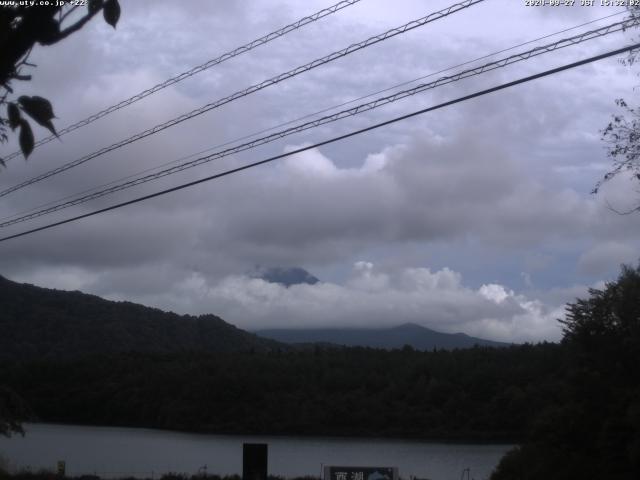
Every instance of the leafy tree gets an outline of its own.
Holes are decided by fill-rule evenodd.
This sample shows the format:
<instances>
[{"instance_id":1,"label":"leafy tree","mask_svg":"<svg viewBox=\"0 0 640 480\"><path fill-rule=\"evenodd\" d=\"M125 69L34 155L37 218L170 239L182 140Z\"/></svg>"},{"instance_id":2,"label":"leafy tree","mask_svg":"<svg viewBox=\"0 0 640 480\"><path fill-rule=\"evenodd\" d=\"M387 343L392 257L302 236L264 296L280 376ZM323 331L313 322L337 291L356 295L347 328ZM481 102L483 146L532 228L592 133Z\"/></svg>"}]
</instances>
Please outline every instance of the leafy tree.
<instances>
[{"instance_id":1,"label":"leafy tree","mask_svg":"<svg viewBox=\"0 0 640 480\"><path fill-rule=\"evenodd\" d=\"M629 105L626 100L620 98L615 101L621 112L613 115L611 120L602 132L602 139L607 143L607 153L613 164L613 168L604 175L603 179L598 182L591 193L597 193L603 184L624 172L631 173L633 178L640 183L640 110ZM631 51L626 58L622 60L623 64L631 66L637 62L640 51L636 49ZM640 21L640 6L628 6L629 19ZM640 211L640 205L627 212Z\"/></svg>"},{"instance_id":2,"label":"leafy tree","mask_svg":"<svg viewBox=\"0 0 640 480\"><path fill-rule=\"evenodd\" d=\"M26 159L34 149L34 136L28 118L32 119L55 134L55 128L52 121L55 117L52 105L47 99L39 96L21 96L16 99L12 98L14 91L12 85L13 81L29 81L32 77L24 71L36 66L28 62L29 55L36 44L47 46L56 44L79 30L98 13L102 11L105 21L115 28L120 15L120 8L118 0L88 0L86 11L78 16L80 7L69 4L58 6L33 6L16 4L0 6L0 144L8 141L8 128L12 131L18 130L20 148ZM24 419L27 411L20 399L13 391L0 385L0 434L9 435L13 432L22 432L20 420ZM4 165L4 161L0 157L0 164Z\"/></svg>"},{"instance_id":3,"label":"leafy tree","mask_svg":"<svg viewBox=\"0 0 640 480\"><path fill-rule=\"evenodd\" d=\"M602 132L602 138L607 144L607 153L613 163L613 169L609 171L604 175L603 179L596 184L593 193L597 193L603 184L623 172L631 172L636 179L640 181L640 112L635 108L630 107L624 99L620 98L615 101L617 106L622 109L621 113L613 115L611 120L607 126ZM638 205L634 210L640 209Z\"/></svg>"},{"instance_id":4,"label":"leafy tree","mask_svg":"<svg viewBox=\"0 0 640 480\"><path fill-rule=\"evenodd\" d=\"M564 341L578 346L586 352L593 353L595 349L605 346L611 346L629 348L633 351L640 347L640 267L634 268L627 266L623 266L622 271L616 282L608 283L604 290L590 289L590 297L586 299L579 299L574 303L568 305L566 319L560 321L563 326ZM615 353L617 357L622 353L619 350L607 353Z\"/></svg>"},{"instance_id":5,"label":"leafy tree","mask_svg":"<svg viewBox=\"0 0 640 480\"><path fill-rule=\"evenodd\" d=\"M27 420L31 415L23 400L12 390L6 387L0 386L0 435L10 436L14 433L24 434L21 423L21 421Z\"/></svg>"},{"instance_id":6,"label":"leafy tree","mask_svg":"<svg viewBox=\"0 0 640 480\"><path fill-rule=\"evenodd\" d=\"M562 345L568 352L564 391L558 402L542 410L531 424L526 442L503 459L493 476L493 480L512 479L561 479L565 478L598 479L619 479L640 478L640 372L637 367L640 356L640 268L624 266L617 280L606 284L604 289L591 289L589 298L581 299L568 305L566 318L562 321L564 335Z\"/></svg>"},{"instance_id":7,"label":"leafy tree","mask_svg":"<svg viewBox=\"0 0 640 480\"><path fill-rule=\"evenodd\" d=\"M28 118L45 127L55 135L55 128L52 121L55 117L51 103L45 98L38 96L21 96L16 99L11 98L13 94L12 82L17 81L28 81L32 76L24 71L36 66L28 62L29 55L36 44L47 46L55 44L81 29L89 20L102 11L105 21L115 28L120 15L120 8L118 0L87 0L86 11L78 17L80 7L68 3L61 6L34 6L20 5L0 6L0 87L3 91L0 95L0 142L5 143L8 139L8 128L12 131L19 130L19 141L21 150L26 159L34 149L34 136ZM0 157L0 164L4 165L4 161Z\"/></svg>"}]
</instances>

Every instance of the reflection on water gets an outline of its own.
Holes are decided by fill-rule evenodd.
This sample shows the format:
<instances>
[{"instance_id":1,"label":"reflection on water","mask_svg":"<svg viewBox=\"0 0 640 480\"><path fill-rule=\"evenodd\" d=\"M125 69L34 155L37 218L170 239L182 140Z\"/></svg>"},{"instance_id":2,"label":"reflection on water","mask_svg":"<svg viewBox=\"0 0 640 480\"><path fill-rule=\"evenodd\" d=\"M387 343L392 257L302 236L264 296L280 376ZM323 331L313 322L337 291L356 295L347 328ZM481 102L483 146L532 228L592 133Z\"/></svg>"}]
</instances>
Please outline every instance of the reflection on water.
<instances>
[{"instance_id":1,"label":"reflection on water","mask_svg":"<svg viewBox=\"0 0 640 480\"><path fill-rule=\"evenodd\" d=\"M105 476L131 475L141 477L157 477L166 472L175 472L193 474L206 465L208 473L224 475L242 473L242 443L269 443L269 474L288 477L309 475L320 476L322 465L397 466L401 477L407 479L413 476L435 480L459 479L462 471L467 468L476 480L487 478L503 454L509 449L510 445L482 445L425 443L399 440L310 437L286 437L211 435L182 433L144 429L76 426L44 424L27 424L25 437L0 438L0 454L9 460L13 468L54 469L58 460L66 460L67 475L95 473Z\"/></svg>"}]
</instances>

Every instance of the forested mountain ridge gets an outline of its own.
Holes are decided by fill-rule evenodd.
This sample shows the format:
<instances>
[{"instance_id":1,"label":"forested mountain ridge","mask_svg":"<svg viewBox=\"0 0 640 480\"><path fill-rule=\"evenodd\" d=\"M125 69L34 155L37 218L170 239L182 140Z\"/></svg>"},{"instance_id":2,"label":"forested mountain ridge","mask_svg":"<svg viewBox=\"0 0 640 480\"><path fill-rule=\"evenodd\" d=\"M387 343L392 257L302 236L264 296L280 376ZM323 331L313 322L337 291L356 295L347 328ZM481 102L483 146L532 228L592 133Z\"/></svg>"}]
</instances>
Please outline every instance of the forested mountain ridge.
<instances>
[{"instance_id":1,"label":"forested mountain ridge","mask_svg":"<svg viewBox=\"0 0 640 480\"><path fill-rule=\"evenodd\" d=\"M257 335L286 343L299 344L317 343L389 349L400 348L407 345L419 350L469 348L476 346L507 347L509 344L469 336L462 333L449 334L436 331L412 323L409 323L389 328L334 328L312 329L267 329L254 331Z\"/></svg>"},{"instance_id":2,"label":"forested mountain ridge","mask_svg":"<svg viewBox=\"0 0 640 480\"><path fill-rule=\"evenodd\" d=\"M564 352L557 343L496 348L480 347L462 350L421 352L410 348L389 351L352 347L245 353L215 353L193 352L166 354L133 353L89 356L75 359L26 362L0 362L0 384L8 385L26 401L39 421L93 425L130 426L231 434L384 436L464 441L514 441L522 438L530 420L540 409L551 405L562 389L561 368Z\"/></svg>"},{"instance_id":3,"label":"forested mountain ridge","mask_svg":"<svg viewBox=\"0 0 640 480\"><path fill-rule=\"evenodd\" d=\"M65 358L90 354L106 354L132 351L154 353L169 353L183 351L233 352L250 351L267 351L284 347L274 341L261 338L237 328L214 315L181 315L129 302L116 302L76 291L65 291L43 288L11 281L0 276L0 359L19 359L23 360Z\"/></svg>"}]
</instances>

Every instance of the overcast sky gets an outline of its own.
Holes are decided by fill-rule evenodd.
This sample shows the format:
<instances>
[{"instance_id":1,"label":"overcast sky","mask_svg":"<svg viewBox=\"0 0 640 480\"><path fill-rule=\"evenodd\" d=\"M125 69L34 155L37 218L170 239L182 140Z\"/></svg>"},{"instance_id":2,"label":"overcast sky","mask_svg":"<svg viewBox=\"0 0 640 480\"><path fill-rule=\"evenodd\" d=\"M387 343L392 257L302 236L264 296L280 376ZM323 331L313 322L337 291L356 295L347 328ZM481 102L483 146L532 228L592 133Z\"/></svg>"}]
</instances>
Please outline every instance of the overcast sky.
<instances>
[{"instance_id":1,"label":"overcast sky","mask_svg":"<svg viewBox=\"0 0 640 480\"><path fill-rule=\"evenodd\" d=\"M558 340L565 303L586 294L588 288L616 278L621 263L637 264L640 239L640 216L618 216L609 206L623 210L640 202L638 187L626 177L609 184L596 197L589 192L611 165L599 134L616 110L614 99L624 97L634 104L639 72L612 58L437 111L183 191L0 244L0 274L11 279L59 289L73 289L189 314L213 313L242 328L344 326L382 326L413 322L445 332L459 332L504 341ZM615 7L526 7L524 0L491 0L320 67L0 199L1 218L161 165L338 104L621 11ZM97 19L62 43L33 51L34 81L21 85L17 94L41 95L53 101L59 129L192 67L331 4L333 0L283 1L124 1L117 31ZM290 69L449 5L452 0L363 0L357 4L195 76L36 150L27 162L15 158L0 174L0 187L5 188ZM430 91L392 105L301 134L34 221L2 229L2 236L76 215L303 146L450 99L631 43L635 32L628 30ZM253 278L260 267L303 267L321 280L318 284L287 287ZM498 56L493 59L621 20L620 14ZM14 139L0 148L5 155L17 149ZM37 139L48 134L37 126Z\"/></svg>"}]
</instances>

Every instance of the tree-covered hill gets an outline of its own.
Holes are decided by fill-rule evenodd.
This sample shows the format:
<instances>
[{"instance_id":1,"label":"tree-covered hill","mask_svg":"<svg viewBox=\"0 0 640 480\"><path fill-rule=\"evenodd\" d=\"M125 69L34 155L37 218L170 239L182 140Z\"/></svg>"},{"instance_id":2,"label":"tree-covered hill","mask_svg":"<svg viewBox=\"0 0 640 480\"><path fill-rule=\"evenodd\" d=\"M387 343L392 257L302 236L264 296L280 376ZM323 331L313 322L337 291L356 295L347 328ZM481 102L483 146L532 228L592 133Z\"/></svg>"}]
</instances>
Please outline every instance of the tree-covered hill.
<instances>
[{"instance_id":1,"label":"tree-covered hill","mask_svg":"<svg viewBox=\"0 0 640 480\"><path fill-rule=\"evenodd\" d=\"M564 326L564 337L561 345L565 358L561 373L562 383L556 400L545 403L529 425L525 442L502 460L492 479L497 480L577 479L584 480L627 480L640 479L640 268L624 267L617 281L608 283L603 290L591 289L589 297L568 305L566 318L562 322Z\"/></svg>"},{"instance_id":2,"label":"tree-covered hill","mask_svg":"<svg viewBox=\"0 0 640 480\"><path fill-rule=\"evenodd\" d=\"M61 291L17 283L0 276L0 359L44 359L67 358L92 354L126 352L131 351L157 353L188 351L230 352L235 351L267 351L281 346L275 341L261 338L239 329L212 315L193 316L177 314L128 302L115 302L79 292Z\"/></svg>"}]
</instances>

